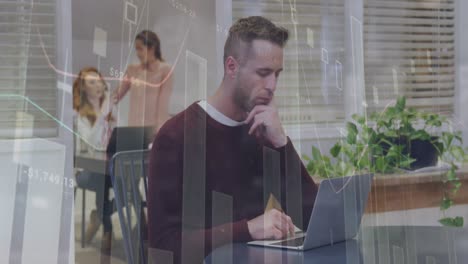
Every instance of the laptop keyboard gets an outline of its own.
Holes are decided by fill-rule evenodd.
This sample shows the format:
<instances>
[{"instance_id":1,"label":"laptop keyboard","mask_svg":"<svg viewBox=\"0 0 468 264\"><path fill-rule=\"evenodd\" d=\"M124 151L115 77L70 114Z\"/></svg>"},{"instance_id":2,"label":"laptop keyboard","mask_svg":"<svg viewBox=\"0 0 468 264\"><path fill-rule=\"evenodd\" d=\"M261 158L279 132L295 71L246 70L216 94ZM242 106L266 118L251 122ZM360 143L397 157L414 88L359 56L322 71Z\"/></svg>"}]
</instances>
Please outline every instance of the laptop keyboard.
<instances>
[{"instance_id":1,"label":"laptop keyboard","mask_svg":"<svg viewBox=\"0 0 468 264\"><path fill-rule=\"evenodd\" d=\"M305 238L306 237L299 237L294 239L286 240L271 244L274 245L286 246L295 247L302 246L304 242Z\"/></svg>"}]
</instances>

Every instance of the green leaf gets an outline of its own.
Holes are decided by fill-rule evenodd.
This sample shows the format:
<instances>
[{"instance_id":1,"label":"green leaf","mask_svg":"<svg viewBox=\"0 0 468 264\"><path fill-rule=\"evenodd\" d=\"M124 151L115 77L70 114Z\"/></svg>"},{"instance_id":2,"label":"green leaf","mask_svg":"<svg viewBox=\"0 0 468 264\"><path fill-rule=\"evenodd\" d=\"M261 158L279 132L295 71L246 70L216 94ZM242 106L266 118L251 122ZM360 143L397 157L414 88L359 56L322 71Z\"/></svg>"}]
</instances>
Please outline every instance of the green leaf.
<instances>
[{"instance_id":1,"label":"green leaf","mask_svg":"<svg viewBox=\"0 0 468 264\"><path fill-rule=\"evenodd\" d=\"M425 140L430 140L431 138L431 136L426 131L421 129L422 130L417 130L416 132L411 134L410 139L412 140L416 139Z\"/></svg>"},{"instance_id":2,"label":"green leaf","mask_svg":"<svg viewBox=\"0 0 468 264\"><path fill-rule=\"evenodd\" d=\"M344 171L344 176L350 176L354 174L355 169L352 165L348 164L347 165Z\"/></svg>"},{"instance_id":3,"label":"green leaf","mask_svg":"<svg viewBox=\"0 0 468 264\"><path fill-rule=\"evenodd\" d=\"M402 156L402 152L405 146L393 145L388 149L388 152L386 156L390 158L400 158Z\"/></svg>"},{"instance_id":4,"label":"green leaf","mask_svg":"<svg viewBox=\"0 0 468 264\"><path fill-rule=\"evenodd\" d=\"M323 156L321 157L323 162L326 162L324 163L328 166L330 166L331 162L330 158L327 156Z\"/></svg>"},{"instance_id":5,"label":"green leaf","mask_svg":"<svg viewBox=\"0 0 468 264\"><path fill-rule=\"evenodd\" d=\"M369 158L365 155L359 159L358 162L358 166L360 169L364 169L369 167L370 166L370 162Z\"/></svg>"},{"instance_id":6,"label":"green leaf","mask_svg":"<svg viewBox=\"0 0 468 264\"><path fill-rule=\"evenodd\" d=\"M459 181L457 180L451 183L453 185L453 189L451 191L453 195L455 195L461 187L462 183Z\"/></svg>"},{"instance_id":7,"label":"green leaf","mask_svg":"<svg viewBox=\"0 0 468 264\"><path fill-rule=\"evenodd\" d=\"M385 135L379 134L380 141L383 143L385 143L389 146L393 146L393 143L389 141L387 137Z\"/></svg>"},{"instance_id":8,"label":"green leaf","mask_svg":"<svg viewBox=\"0 0 468 264\"><path fill-rule=\"evenodd\" d=\"M405 168L409 168L412 163L416 161L417 160L412 158L408 156L404 158L400 163L400 167Z\"/></svg>"},{"instance_id":9,"label":"green leaf","mask_svg":"<svg viewBox=\"0 0 468 264\"><path fill-rule=\"evenodd\" d=\"M463 227L464 223L464 221L463 217L462 217L456 216L458 217L450 218L451 217L444 218L439 220L439 224L440 222L443 226L456 227Z\"/></svg>"},{"instance_id":10,"label":"green leaf","mask_svg":"<svg viewBox=\"0 0 468 264\"><path fill-rule=\"evenodd\" d=\"M377 126L376 129L379 130L381 128L390 126L389 125L389 124L383 120L379 120L376 122Z\"/></svg>"},{"instance_id":11,"label":"green leaf","mask_svg":"<svg viewBox=\"0 0 468 264\"><path fill-rule=\"evenodd\" d=\"M463 160L465 154L463 148L459 146L453 146L450 151L450 152L454 157L455 159L459 160Z\"/></svg>"},{"instance_id":12,"label":"green leaf","mask_svg":"<svg viewBox=\"0 0 468 264\"><path fill-rule=\"evenodd\" d=\"M363 116L361 116L357 114L353 114L352 117L352 119L356 121L357 123L361 125L361 126L365 124L365 117Z\"/></svg>"},{"instance_id":13,"label":"green leaf","mask_svg":"<svg viewBox=\"0 0 468 264\"><path fill-rule=\"evenodd\" d=\"M381 157L377 157L376 162L376 170L379 172L383 172L385 167L385 161L383 156L379 156Z\"/></svg>"},{"instance_id":14,"label":"green leaf","mask_svg":"<svg viewBox=\"0 0 468 264\"><path fill-rule=\"evenodd\" d=\"M457 179L456 175L455 170L451 169L447 172L447 179L448 181L452 181Z\"/></svg>"},{"instance_id":15,"label":"green leaf","mask_svg":"<svg viewBox=\"0 0 468 264\"><path fill-rule=\"evenodd\" d=\"M453 205L453 201L452 200L448 198L444 198L442 202L441 201L440 209L442 210L446 210L452 206Z\"/></svg>"},{"instance_id":16,"label":"green leaf","mask_svg":"<svg viewBox=\"0 0 468 264\"><path fill-rule=\"evenodd\" d=\"M461 187L462 183L460 181L456 181L451 184L453 184L455 188L459 189Z\"/></svg>"},{"instance_id":17,"label":"green leaf","mask_svg":"<svg viewBox=\"0 0 468 264\"><path fill-rule=\"evenodd\" d=\"M353 145L356 143L357 137L357 133L350 131L349 133L348 131L347 139L347 143Z\"/></svg>"},{"instance_id":18,"label":"green leaf","mask_svg":"<svg viewBox=\"0 0 468 264\"><path fill-rule=\"evenodd\" d=\"M385 113L383 114L385 114L385 118L390 119L394 117L397 113L397 109L394 107L388 107Z\"/></svg>"},{"instance_id":19,"label":"green leaf","mask_svg":"<svg viewBox=\"0 0 468 264\"><path fill-rule=\"evenodd\" d=\"M457 216L459 217L455 217L453 221L454 222L454 226L457 227L463 227L464 225L464 218L462 217Z\"/></svg>"},{"instance_id":20,"label":"green leaf","mask_svg":"<svg viewBox=\"0 0 468 264\"><path fill-rule=\"evenodd\" d=\"M319 149L317 147L313 146L312 147L312 156L314 160L320 160L321 158L321 153Z\"/></svg>"},{"instance_id":21,"label":"green leaf","mask_svg":"<svg viewBox=\"0 0 468 264\"><path fill-rule=\"evenodd\" d=\"M316 169L313 162L309 162L306 167L306 168L310 175L315 175L316 171Z\"/></svg>"},{"instance_id":22,"label":"green leaf","mask_svg":"<svg viewBox=\"0 0 468 264\"><path fill-rule=\"evenodd\" d=\"M402 96L398 98L395 107L396 105L396 107L400 112L403 111L406 105L406 98L403 96Z\"/></svg>"},{"instance_id":23,"label":"green leaf","mask_svg":"<svg viewBox=\"0 0 468 264\"><path fill-rule=\"evenodd\" d=\"M349 134L349 132L353 132L353 133L357 134L358 132L357 126L353 123L351 122L347 122L346 128L347 128Z\"/></svg>"},{"instance_id":24,"label":"green leaf","mask_svg":"<svg viewBox=\"0 0 468 264\"><path fill-rule=\"evenodd\" d=\"M394 138L398 137L398 135L396 131L392 130L389 130L384 132L385 136L390 138Z\"/></svg>"},{"instance_id":25,"label":"green leaf","mask_svg":"<svg viewBox=\"0 0 468 264\"><path fill-rule=\"evenodd\" d=\"M363 125L367 122L366 121L365 117L361 117L356 121L360 124Z\"/></svg>"},{"instance_id":26,"label":"green leaf","mask_svg":"<svg viewBox=\"0 0 468 264\"><path fill-rule=\"evenodd\" d=\"M338 143L336 143L330 150L330 154L334 157L336 158L339 154L341 150L341 145Z\"/></svg>"},{"instance_id":27,"label":"green leaf","mask_svg":"<svg viewBox=\"0 0 468 264\"><path fill-rule=\"evenodd\" d=\"M433 145L436 149L438 153L439 157L440 156L443 154L444 150L444 146L442 142L434 142Z\"/></svg>"},{"instance_id":28,"label":"green leaf","mask_svg":"<svg viewBox=\"0 0 468 264\"><path fill-rule=\"evenodd\" d=\"M442 136L444 141L446 145L446 146L450 146L452 143L454 136L452 133L444 132L442 132Z\"/></svg>"},{"instance_id":29,"label":"green leaf","mask_svg":"<svg viewBox=\"0 0 468 264\"><path fill-rule=\"evenodd\" d=\"M369 148L371 145L375 145L377 141L377 133L373 130L371 129L368 131L369 135L368 142L365 142L369 144Z\"/></svg>"}]
</instances>

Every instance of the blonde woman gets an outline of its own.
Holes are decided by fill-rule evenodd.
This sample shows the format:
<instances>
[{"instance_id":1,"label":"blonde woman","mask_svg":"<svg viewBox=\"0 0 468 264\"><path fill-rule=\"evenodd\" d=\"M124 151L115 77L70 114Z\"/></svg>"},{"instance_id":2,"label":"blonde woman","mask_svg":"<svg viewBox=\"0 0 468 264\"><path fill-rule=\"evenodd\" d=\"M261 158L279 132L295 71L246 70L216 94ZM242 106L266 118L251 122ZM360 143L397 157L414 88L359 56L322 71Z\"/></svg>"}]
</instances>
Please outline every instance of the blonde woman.
<instances>
[{"instance_id":1,"label":"blonde woman","mask_svg":"<svg viewBox=\"0 0 468 264\"><path fill-rule=\"evenodd\" d=\"M114 119L111 114L111 107L109 101L108 89L106 84L98 70L92 67L88 67L81 70L73 85L73 108L76 114L76 131L79 136L76 141L76 152L82 152L91 149L98 151L105 151L107 146L111 131L115 124ZM103 249L110 249L111 245L111 236L112 232L111 215L113 211L112 205L109 199L109 190L111 187L110 177L104 175L83 170L76 174L76 179L78 187L90 190L96 192L96 209L91 212L89 224L87 226L85 239L88 244L92 240L99 228L101 221L103 224L103 238L102 245Z\"/></svg>"}]
</instances>

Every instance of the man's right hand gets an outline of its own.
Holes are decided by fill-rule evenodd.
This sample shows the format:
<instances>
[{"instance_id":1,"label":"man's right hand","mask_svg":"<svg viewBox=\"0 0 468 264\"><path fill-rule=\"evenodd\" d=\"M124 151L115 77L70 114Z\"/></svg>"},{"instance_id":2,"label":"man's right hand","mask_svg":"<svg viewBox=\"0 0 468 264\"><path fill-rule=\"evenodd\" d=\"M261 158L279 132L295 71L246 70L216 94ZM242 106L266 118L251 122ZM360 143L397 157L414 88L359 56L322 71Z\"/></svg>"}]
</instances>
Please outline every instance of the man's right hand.
<instances>
[{"instance_id":1,"label":"man's right hand","mask_svg":"<svg viewBox=\"0 0 468 264\"><path fill-rule=\"evenodd\" d=\"M254 240L277 240L282 239L288 236L288 234L294 234L294 225L292 222L291 218L284 213L276 209L272 209L264 214L257 217L247 222L248 228L250 234Z\"/></svg>"}]
</instances>

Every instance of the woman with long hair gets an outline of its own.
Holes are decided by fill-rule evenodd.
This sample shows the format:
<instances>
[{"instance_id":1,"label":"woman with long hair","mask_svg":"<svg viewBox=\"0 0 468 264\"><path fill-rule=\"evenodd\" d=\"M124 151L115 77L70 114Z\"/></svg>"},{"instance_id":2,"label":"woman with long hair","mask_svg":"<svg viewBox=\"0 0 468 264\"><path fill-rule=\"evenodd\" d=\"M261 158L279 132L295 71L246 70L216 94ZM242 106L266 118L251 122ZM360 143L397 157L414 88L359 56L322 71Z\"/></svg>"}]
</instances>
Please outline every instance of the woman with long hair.
<instances>
[{"instance_id":1,"label":"woman with long hair","mask_svg":"<svg viewBox=\"0 0 468 264\"><path fill-rule=\"evenodd\" d=\"M130 90L130 102L128 126L153 126L156 133L159 129L169 117L168 111L170 98L173 88L173 80L172 67L164 61L161 52L161 47L159 37L153 32L148 30L144 30L137 35L135 39L135 50L140 63L138 64L129 65L119 88L113 95L113 102L118 103Z\"/></svg>"},{"instance_id":2,"label":"woman with long hair","mask_svg":"<svg viewBox=\"0 0 468 264\"><path fill-rule=\"evenodd\" d=\"M101 75L97 69L92 67L82 68L73 84L73 108L76 114L76 152L79 153L92 149L96 151L105 151L109 140L111 130L115 125L115 121L111 113L112 108L110 104L107 86ZM109 199L109 190L111 187L110 177L100 174L82 170L76 174L76 180L78 187L96 192L96 209L91 212L85 235L85 239L88 244L92 240L99 228L101 221L103 224L103 235L102 248L110 251L112 232L111 215L113 211L112 205Z\"/></svg>"}]
</instances>

